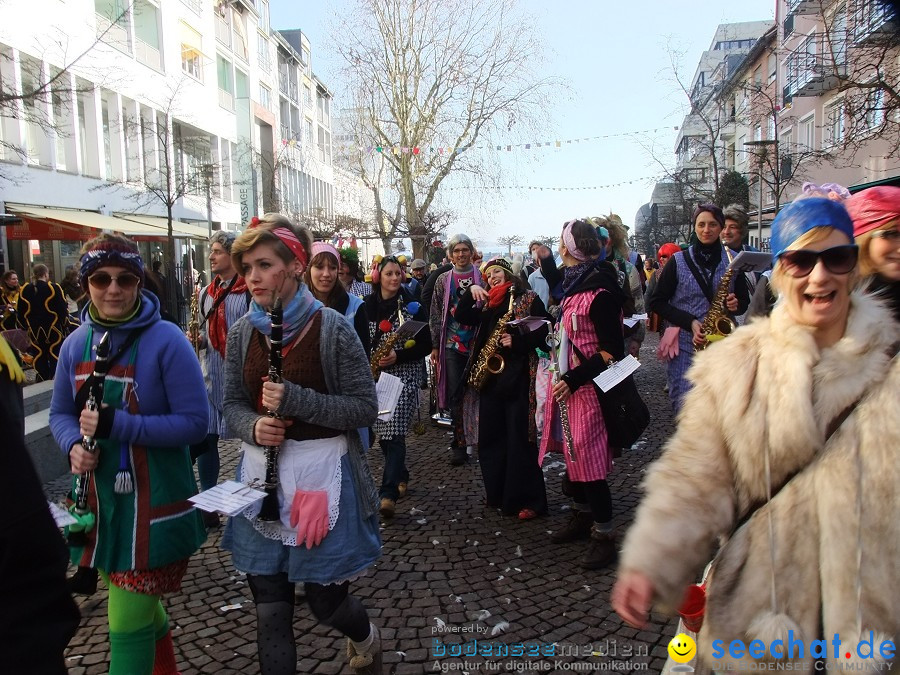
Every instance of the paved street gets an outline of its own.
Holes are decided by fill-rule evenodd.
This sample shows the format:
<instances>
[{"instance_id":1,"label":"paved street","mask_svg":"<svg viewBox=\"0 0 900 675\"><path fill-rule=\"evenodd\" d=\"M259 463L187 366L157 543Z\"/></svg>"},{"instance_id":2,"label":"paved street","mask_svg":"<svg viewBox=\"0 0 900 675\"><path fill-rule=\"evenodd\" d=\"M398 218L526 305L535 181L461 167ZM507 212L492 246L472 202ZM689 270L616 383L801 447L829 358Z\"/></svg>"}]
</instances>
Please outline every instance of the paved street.
<instances>
[{"instance_id":1,"label":"paved street","mask_svg":"<svg viewBox=\"0 0 900 675\"><path fill-rule=\"evenodd\" d=\"M608 601L613 578L612 570L585 572L576 565L585 542L555 547L548 536L567 521L567 502L559 490L562 462L552 457L544 464L551 515L525 523L484 508L479 467L474 461L461 468L448 465L449 434L428 424L425 435L409 437L408 462L412 477L408 496L398 504L398 515L383 528L384 553L376 568L351 586L382 630L386 672L398 675L447 671L475 673L492 671L547 672L553 670L604 670L661 672L675 624L656 616L649 630L640 632L624 626L612 612ZM219 549L220 530L214 530L200 552L192 558L181 594L166 598L181 673L257 673L254 607L244 578L231 565L230 556ZM655 361L655 335L644 347L637 383L654 416L650 427L638 446L619 459L611 480L617 530L623 533L639 500L638 485L648 462L655 458L672 429L668 401L663 393L664 367ZM79 601L84 620L66 655L72 675L106 672L108 660L104 590ZM299 661L297 673L347 673L343 638L315 622L303 604L296 609L295 622ZM237 443L225 446L223 476L233 473ZM52 499L65 493L65 479L44 486ZM380 476L381 459L377 446L369 455L376 476Z\"/></svg>"}]
</instances>

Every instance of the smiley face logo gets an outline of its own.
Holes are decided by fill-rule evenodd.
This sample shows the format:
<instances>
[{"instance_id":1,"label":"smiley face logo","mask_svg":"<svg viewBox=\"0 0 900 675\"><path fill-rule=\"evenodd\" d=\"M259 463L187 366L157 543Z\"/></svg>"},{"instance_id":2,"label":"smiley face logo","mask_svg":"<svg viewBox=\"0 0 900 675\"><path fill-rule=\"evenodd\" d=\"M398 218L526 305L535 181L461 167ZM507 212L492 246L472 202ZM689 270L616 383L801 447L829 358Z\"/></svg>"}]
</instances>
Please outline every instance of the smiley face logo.
<instances>
[{"instance_id":1,"label":"smiley face logo","mask_svg":"<svg viewBox=\"0 0 900 675\"><path fill-rule=\"evenodd\" d=\"M671 640L668 645L668 653L674 662L683 664L688 662L694 658L696 654L696 645L693 639L686 634L680 633Z\"/></svg>"}]
</instances>

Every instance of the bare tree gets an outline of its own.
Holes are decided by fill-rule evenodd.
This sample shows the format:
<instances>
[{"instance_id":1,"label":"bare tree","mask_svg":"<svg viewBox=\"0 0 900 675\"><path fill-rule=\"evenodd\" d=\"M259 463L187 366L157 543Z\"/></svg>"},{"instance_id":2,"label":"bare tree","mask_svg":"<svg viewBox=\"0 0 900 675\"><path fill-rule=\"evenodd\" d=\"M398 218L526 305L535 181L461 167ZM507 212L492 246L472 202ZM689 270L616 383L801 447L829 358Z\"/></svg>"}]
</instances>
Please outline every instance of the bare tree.
<instances>
[{"instance_id":1,"label":"bare tree","mask_svg":"<svg viewBox=\"0 0 900 675\"><path fill-rule=\"evenodd\" d=\"M506 236L502 236L497 239L498 243L507 247L508 251L508 256L512 256L512 247L524 245L525 241L520 235L508 235Z\"/></svg>"},{"instance_id":2,"label":"bare tree","mask_svg":"<svg viewBox=\"0 0 900 675\"><path fill-rule=\"evenodd\" d=\"M416 256L423 255L426 242L423 220L433 203L442 181L453 172L485 173L488 153L466 153L480 138L497 129L507 134L531 126L540 116L553 79L534 76L534 65L540 62L541 44L533 23L520 15L517 0L499 0L490 3L479 0L357 0L355 11L340 25L340 39L334 41L344 64L344 75L357 99L363 148L380 147L377 170L369 180L398 194L397 208L384 209L384 200L376 192L376 225L388 229L399 226L401 213L407 225ZM389 212L393 218L380 217Z\"/></svg>"}]
</instances>

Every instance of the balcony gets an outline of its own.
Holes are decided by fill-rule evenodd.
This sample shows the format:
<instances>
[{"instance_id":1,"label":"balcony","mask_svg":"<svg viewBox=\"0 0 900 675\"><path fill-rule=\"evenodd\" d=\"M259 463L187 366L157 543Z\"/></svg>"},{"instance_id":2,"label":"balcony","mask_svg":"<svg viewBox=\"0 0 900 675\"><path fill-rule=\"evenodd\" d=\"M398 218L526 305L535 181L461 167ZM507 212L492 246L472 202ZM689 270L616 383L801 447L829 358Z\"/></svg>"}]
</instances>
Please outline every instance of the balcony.
<instances>
[{"instance_id":1,"label":"balcony","mask_svg":"<svg viewBox=\"0 0 900 675\"><path fill-rule=\"evenodd\" d=\"M266 74L270 74L272 70L272 61L270 57L267 53L263 53L259 52L258 55L258 65L260 69Z\"/></svg>"},{"instance_id":2,"label":"balcony","mask_svg":"<svg viewBox=\"0 0 900 675\"><path fill-rule=\"evenodd\" d=\"M219 104L221 107L233 112L235 108L234 96L229 92L222 89L218 89L218 96Z\"/></svg>"},{"instance_id":3,"label":"balcony","mask_svg":"<svg viewBox=\"0 0 900 675\"><path fill-rule=\"evenodd\" d=\"M159 72L162 72L161 51L140 39L136 39L135 51L135 55L138 61L150 67Z\"/></svg>"},{"instance_id":4,"label":"balcony","mask_svg":"<svg viewBox=\"0 0 900 675\"><path fill-rule=\"evenodd\" d=\"M226 18L215 12L215 31L216 39L221 43L230 48L231 46L232 33L231 28Z\"/></svg>"},{"instance_id":5,"label":"balcony","mask_svg":"<svg viewBox=\"0 0 900 675\"><path fill-rule=\"evenodd\" d=\"M855 45L870 44L876 44L893 38L899 29L897 17L892 7L887 4L873 0L858 0L853 17L853 40Z\"/></svg>"},{"instance_id":6,"label":"balcony","mask_svg":"<svg viewBox=\"0 0 900 675\"><path fill-rule=\"evenodd\" d=\"M782 93L785 102L789 102L794 97L819 96L836 88L847 71L846 60L842 63L835 63L830 56L802 52L793 54L789 59L787 81ZM846 57L846 49L837 55Z\"/></svg>"},{"instance_id":7,"label":"balcony","mask_svg":"<svg viewBox=\"0 0 900 675\"><path fill-rule=\"evenodd\" d=\"M821 14L823 1L821 0L788 0L787 2L789 14L800 15Z\"/></svg>"},{"instance_id":8,"label":"balcony","mask_svg":"<svg viewBox=\"0 0 900 675\"><path fill-rule=\"evenodd\" d=\"M97 34L102 41L127 53L131 53L130 32L130 26L126 16L121 17L119 21L113 23L110 19L100 13L96 14L97 30Z\"/></svg>"},{"instance_id":9,"label":"balcony","mask_svg":"<svg viewBox=\"0 0 900 675\"><path fill-rule=\"evenodd\" d=\"M279 74L279 85L280 91L288 97L295 103L299 103L299 88L297 82L292 80L283 73Z\"/></svg>"},{"instance_id":10,"label":"balcony","mask_svg":"<svg viewBox=\"0 0 900 675\"><path fill-rule=\"evenodd\" d=\"M794 31L794 14L789 14L783 23L783 39L785 39L791 35Z\"/></svg>"}]
</instances>

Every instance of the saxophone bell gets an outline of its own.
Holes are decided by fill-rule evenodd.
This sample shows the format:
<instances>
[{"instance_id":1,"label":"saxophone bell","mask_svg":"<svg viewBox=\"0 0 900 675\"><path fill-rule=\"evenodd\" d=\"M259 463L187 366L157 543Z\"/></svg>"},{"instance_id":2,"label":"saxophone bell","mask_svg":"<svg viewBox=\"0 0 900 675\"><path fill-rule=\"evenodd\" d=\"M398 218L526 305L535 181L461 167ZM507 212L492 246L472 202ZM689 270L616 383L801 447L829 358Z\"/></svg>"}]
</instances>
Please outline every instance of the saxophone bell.
<instances>
[{"instance_id":1,"label":"saxophone bell","mask_svg":"<svg viewBox=\"0 0 900 675\"><path fill-rule=\"evenodd\" d=\"M489 373L496 375L501 374L505 368L505 359L500 354L495 352L489 356L486 362L486 367Z\"/></svg>"}]
</instances>

